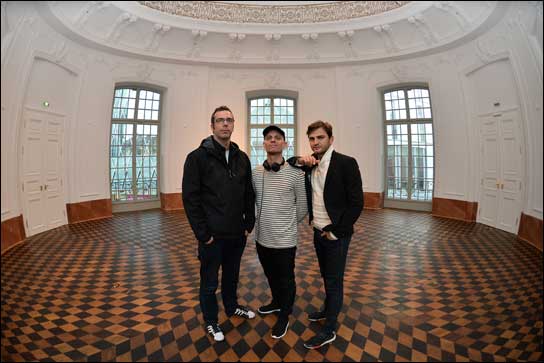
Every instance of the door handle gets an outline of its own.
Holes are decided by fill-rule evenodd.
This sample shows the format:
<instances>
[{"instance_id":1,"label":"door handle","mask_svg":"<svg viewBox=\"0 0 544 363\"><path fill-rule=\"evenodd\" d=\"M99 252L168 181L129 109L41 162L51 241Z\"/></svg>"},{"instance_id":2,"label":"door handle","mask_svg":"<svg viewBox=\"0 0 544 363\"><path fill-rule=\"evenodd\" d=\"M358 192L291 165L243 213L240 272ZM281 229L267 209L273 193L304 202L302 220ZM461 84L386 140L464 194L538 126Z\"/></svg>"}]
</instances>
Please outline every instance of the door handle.
<instances>
[{"instance_id":1,"label":"door handle","mask_svg":"<svg viewBox=\"0 0 544 363\"><path fill-rule=\"evenodd\" d=\"M44 186L40 185L40 191L43 191L43 187Z\"/></svg>"},{"instance_id":2,"label":"door handle","mask_svg":"<svg viewBox=\"0 0 544 363\"><path fill-rule=\"evenodd\" d=\"M44 188L44 190L47 190L48 185L45 185Z\"/></svg>"},{"instance_id":3,"label":"door handle","mask_svg":"<svg viewBox=\"0 0 544 363\"><path fill-rule=\"evenodd\" d=\"M504 183L501 183L501 189L504 189Z\"/></svg>"}]
</instances>

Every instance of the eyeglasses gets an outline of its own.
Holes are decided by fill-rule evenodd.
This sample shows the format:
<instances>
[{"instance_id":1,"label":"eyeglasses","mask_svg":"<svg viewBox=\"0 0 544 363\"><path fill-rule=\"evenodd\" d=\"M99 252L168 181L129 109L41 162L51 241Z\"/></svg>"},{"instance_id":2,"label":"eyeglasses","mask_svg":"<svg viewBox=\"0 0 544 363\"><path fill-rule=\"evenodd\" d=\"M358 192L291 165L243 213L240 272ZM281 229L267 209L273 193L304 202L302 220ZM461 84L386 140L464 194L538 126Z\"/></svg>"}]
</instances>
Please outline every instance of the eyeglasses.
<instances>
[{"instance_id":1,"label":"eyeglasses","mask_svg":"<svg viewBox=\"0 0 544 363\"><path fill-rule=\"evenodd\" d=\"M226 122L229 124L231 124L235 121L234 120L233 118L215 118L214 121L215 123L220 124Z\"/></svg>"}]
</instances>

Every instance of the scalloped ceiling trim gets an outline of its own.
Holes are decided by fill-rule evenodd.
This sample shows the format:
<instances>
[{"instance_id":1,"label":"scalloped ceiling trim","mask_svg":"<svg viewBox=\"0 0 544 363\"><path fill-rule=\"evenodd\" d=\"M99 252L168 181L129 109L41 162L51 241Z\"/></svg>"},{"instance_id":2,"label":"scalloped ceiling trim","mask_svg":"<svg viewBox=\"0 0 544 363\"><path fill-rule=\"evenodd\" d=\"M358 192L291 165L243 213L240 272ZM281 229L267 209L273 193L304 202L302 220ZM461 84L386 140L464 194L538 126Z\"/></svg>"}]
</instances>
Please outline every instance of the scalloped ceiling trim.
<instances>
[{"instance_id":1,"label":"scalloped ceiling trim","mask_svg":"<svg viewBox=\"0 0 544 363\"><path fill-rule=\"evenodd\" d=\"M315 23L337 21L364 17L383 13L406 5L409 1L340 1L336 3L300 5L248 5L232 3L225 3L206 1L138 1L143 5L159 11L179 16L189 17L194 19L240 23L279 24L308 23Z\"/></svg>"}]
</instances>

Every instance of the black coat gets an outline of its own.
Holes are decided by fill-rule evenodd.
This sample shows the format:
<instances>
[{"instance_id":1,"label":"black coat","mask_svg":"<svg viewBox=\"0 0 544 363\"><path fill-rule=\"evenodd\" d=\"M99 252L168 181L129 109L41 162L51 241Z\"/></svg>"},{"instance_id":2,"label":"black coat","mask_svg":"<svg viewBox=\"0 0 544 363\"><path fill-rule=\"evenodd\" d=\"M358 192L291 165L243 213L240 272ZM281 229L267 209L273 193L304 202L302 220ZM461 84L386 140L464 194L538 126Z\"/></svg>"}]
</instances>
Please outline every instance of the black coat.
<instances>
[{"instance_id":1,"label":"black coat","mask_svg":"<svg viewBox=\"0 0 544 363\"><path fill-rule=\"evenodd\" d=\"M185 212L197 239L202 242L208 241L211 237L218 238L238 238L244 235L244 231L251 232L254 226L255 220L254 204L255 198L252 183L251 165L248 157L234 142L230 143L228 165L225 158L225 149L210 136L202 141L201 146L189 154L185 162L182 186L182 195Z\"/></svg>"},{"instance_id":2,"label":"black coat","mask_svg":"<svg viewBox=\"0 0 544 363\"><path fill-rule=\"evenodd\" d=\"M324 186L324 202L327 213L332 223L322 229L325 231L329 231L339 238L344 237L353 233L353 226L361 214L364 204L362 181L360 171L356 160L350 156L344 155L333 150ZM307 196L310 224L313 219L312 196L311 174L313 167L301 167L305 172L305 181ZM296 156L287 160L291 165L296 166Z\"/></svg>"}]
</instances>

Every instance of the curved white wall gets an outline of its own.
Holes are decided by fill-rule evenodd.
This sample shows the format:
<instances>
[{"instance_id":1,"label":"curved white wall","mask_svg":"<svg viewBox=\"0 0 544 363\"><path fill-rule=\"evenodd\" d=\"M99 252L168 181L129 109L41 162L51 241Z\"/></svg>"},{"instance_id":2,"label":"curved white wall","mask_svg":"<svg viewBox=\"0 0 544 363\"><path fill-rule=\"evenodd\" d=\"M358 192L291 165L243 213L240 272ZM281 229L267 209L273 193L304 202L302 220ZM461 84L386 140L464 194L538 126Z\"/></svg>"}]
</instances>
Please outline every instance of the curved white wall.
<instances>
[{"instance_id":1,"label":"curved white wall","mask_svg":"<svg viewBox=\"0 0 544 363\"><path fill-rule=\"evenodd\" d=\"M161 136L161 193L180 192L182 167L186 156L209 132L209 116L214 107L225 104L231 107L237 119L233 139L246 151L246 91L262 89L286 89L298 92L298 134L299 152L309 152L305 134L306 125L318 119L329 120L334 126L336 150L356 156L360 166L366 192L382 192L384 188L383 175L383 138L382 115L379 89L386 86L414 82L423 82L429 84L434 114L436 154L436 173L435 196L476 202L479 183L477 127L471 122L473 115L497 97L519 99L523 117L523 137L525 142L526 174L523 213L542 219L542 154L542 12L538 13L538 5L513 7L496 26L480 37L447 52L422 58L378 64L321 67L309 66L298 68L241 68L218 66L161 64L111 55L77 44L55 32L45 24L32 5L21 2L2 5L2 120L1 124L2 180L2 221L20 215L22 210L18 182L21 110L33 59L40 54L75 72L79 80L73 117L65 135L70 157L66 159L68 185L67 203L109 198L108 156L111 108L114 85L119 82L142 82L166 88ZM498 60L505 60L512 71L496 83L497 74L492 70ZM53 98L60 92L52 75L42 80ZM490 71L479 72L477 83L468 78L476 70L486 68ZM472 94L484 95L475 105ZM508 80L508 88L504 90L504 79Z\"/></svg>"}]
</instances>

